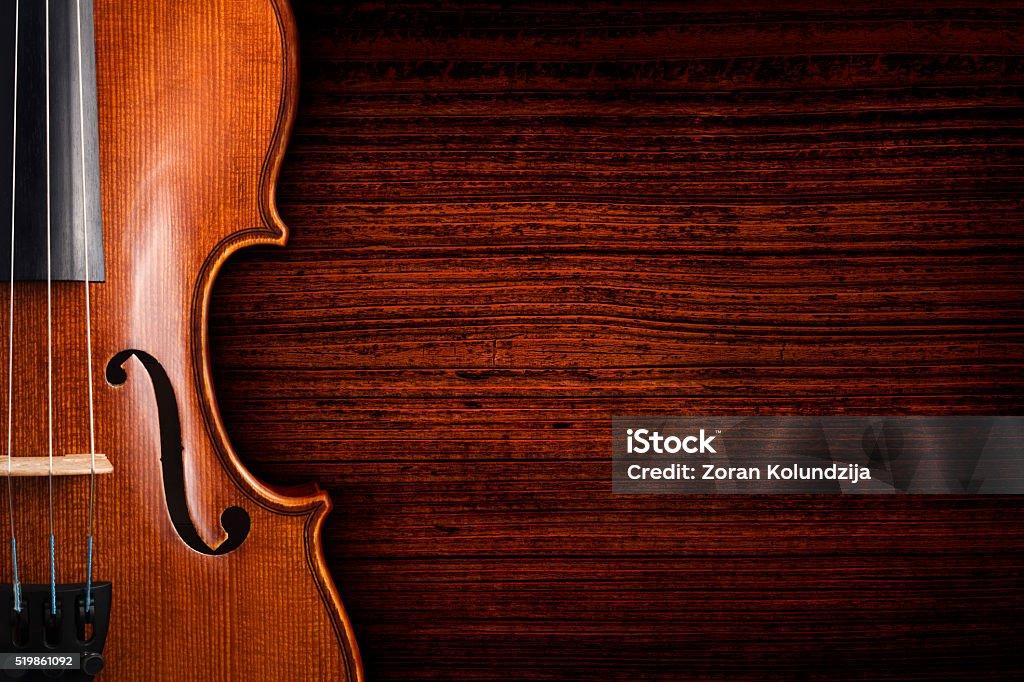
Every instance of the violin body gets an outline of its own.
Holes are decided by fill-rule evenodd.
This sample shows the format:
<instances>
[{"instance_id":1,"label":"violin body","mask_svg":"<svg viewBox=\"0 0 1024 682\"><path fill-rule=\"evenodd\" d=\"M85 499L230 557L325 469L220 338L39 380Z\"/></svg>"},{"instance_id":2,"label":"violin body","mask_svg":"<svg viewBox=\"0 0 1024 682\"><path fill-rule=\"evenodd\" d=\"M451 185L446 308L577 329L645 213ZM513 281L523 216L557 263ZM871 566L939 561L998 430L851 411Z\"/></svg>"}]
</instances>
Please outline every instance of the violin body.
<instances>
[{"instance_id":1,"label":"violin body","mask_svg":"<svg viewBox=\"0 0 1024 682\"><path fill-rule=\"evenodd\" d=\"M94 0L94 19L105 281L90 284L96 451L106 454L114 472L95 477L94 580L112 582L112 599L100 680L361 680L361 666L352 630L322 556L319 533L331 503L316 487L282 490L265 486L246 471L231 448L218 412L208 362L206 320L211 287L222 264L236 250L254 244L284 244L287 235L274 203L275 185L296 106L298 65L295 26L286 0L206 0L202 2ZM89 437L83 283L53 282L51 315L54 452L89 453ZM11 451L16 455L47 452L47 291L43 282L16 282L14 292L13 426ZM56 582L79 583L85 576L89 476L62 476L53 478ZM47 515L47 478L13 479L14 518L21 582L46 584L50 579ZM9 548L0 544L0 561L8 574L11 561ZM0 386L8 386L7 362L0 370ZM3 305L0 323L5 330L11 318Z\"/></svg>"}]
</instances>

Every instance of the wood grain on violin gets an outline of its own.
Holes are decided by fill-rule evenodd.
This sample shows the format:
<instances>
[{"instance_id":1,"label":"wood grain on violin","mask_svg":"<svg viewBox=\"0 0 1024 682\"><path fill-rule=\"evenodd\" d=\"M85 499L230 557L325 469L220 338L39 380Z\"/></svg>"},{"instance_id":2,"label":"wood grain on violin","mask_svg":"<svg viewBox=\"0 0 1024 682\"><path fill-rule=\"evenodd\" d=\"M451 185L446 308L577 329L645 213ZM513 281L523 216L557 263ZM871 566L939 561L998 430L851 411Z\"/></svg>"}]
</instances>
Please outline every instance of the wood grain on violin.
<instances>
[{"instance_id":1,"label":"wood grain on violin","mask_svg":"<svg viewBox=\"0 0 1024 682\"><path fill-rule=\"evenodd\" d=\"M373 680L910 679L1021 679L1024 507L1016 498L699 498L611 496L610 417L616 414L834 413L1019 414L1024 407L1023 277L1024 12L1019 2L916 0L697 0L690 2L342 2L295 0L302 51L302 100L282 175L278 204L292 231L288 248L242 252L227 265L211 305L217 395L242 458L269 481L320 480L338 506L326 523L325 549Z\"/></svg>"},{"instance_id":2,"label":"wood grain on violin","mask_svg":"<svg viewBox=\"0 0 1024 682\"><path fill-rule=\"evenodd\" d=\"M102 680L359 680L362 672L352 632L321 555L320 530L331 503L315 486L291 490L267 488L241 466L225 435L212 390L207 359L206 314L212 282L227 257L244 245L284 243L285 230L274 205L275 184L295 110L298 66L294 20L285 0L214 0L191 2L94 0L95 42L105 282L91 284L92 374L95 387L96 450L107 455L114 471L96 478L95 579L114 583ZM49 317L46 282L16 282L14 290L13 455L48 455L47 329L52 329L54 454L90 452L83 283L54 281ZM53 482L56 582L71 583L85 580L89 477L56 477ZM46 477L14 480L14 515L21 582L46 584L50 579ZM9 582L10 546L1 546L0 561ZM0 327L7 330L10 307L2 305ZM5 353L0 380L6 391L8 376Z\"/></svg>"}]
</instances>

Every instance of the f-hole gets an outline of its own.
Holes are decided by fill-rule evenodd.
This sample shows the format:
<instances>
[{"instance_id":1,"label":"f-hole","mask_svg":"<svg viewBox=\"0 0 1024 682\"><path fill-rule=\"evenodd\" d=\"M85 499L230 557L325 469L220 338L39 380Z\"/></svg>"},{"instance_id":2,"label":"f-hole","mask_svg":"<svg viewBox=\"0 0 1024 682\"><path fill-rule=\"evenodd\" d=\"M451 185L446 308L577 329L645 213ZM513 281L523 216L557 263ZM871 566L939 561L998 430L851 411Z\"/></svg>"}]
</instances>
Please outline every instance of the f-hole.
<instances>
[{"instance_id":1,"label":"f-hole","mask_svg":"<svg viewBox=\"0 0 1024 682\"><path fill-rule=\"evenodd\" d=\"M147 371L154 391L158 412L161 443L161 464L165 501L170 520L181 539L194 550L206 555L224 555L236 549L244 542L251 528L251 521L248 513L240 507L232 506L223 511L220 518L221 525L227 536L217 547L210 547L199 534L188 511L184 478L183 449L179 411L173 386L164 368L152 355L138 349L127 349L118 353L111 358L106 367L106 379L112 386L121 386L128 380L124 365L130 357L135 356Z\"/></svg>"}]
</instances>

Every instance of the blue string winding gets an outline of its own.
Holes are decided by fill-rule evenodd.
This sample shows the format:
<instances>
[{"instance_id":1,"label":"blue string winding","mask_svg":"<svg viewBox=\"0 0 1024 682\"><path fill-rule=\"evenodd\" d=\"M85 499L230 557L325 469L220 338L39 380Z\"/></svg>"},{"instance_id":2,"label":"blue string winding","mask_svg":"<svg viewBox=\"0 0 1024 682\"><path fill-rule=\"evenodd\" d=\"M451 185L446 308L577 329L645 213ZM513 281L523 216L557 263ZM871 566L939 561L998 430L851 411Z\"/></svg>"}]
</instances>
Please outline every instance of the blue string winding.
<instances>
[{"instance_id":1,"label":"blue string winding","mask_svg":"<svg viewBox=\"0 0 1024 682\"><path fill-rule=\"evenodd\" d=\"M56 615L56 581L55 558L55 541L54 536L52 533L49 540L50 546L50 565L51 609L51 615Z\"/></svg>"}]
</instances>

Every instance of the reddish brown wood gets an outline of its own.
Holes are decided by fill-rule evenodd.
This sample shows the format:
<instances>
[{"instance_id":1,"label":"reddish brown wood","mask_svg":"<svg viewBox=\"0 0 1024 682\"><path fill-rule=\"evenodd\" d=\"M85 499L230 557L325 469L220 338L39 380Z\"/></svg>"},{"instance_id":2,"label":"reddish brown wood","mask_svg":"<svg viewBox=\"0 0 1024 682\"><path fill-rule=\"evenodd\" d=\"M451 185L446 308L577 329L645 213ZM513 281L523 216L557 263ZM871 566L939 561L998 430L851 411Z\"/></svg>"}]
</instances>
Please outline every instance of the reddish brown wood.
<instances>
[{"instance_id":1,"label":"reddish brown wood","mask_svg":"<svg viewBox=\"0 0 1024 682\"><path fill-rule=\"evenodd\" d=\"M361 680L359 657L348 621L324 563L319 534L331 502L315 487L286 492L261 485L240 463L222 427L210 383L206 341L206 310L213 280L227 256L245 245L284 243L285 230L274 205L274 189L296 105L297 60L294 21L284 0L212 0L200 3L95 1L95 19L106 282L91 285L97 450L109 456L115 472L97 478L95 579L113 581L113 604L102 680ZM195 527L212 548L224 540L220 511L237 504L250 514L253 528L244 543L232 553L214 558L192 550L179 538L168 516L161 476L159 427L153 388L138 360L127 362L128 383L118 388L104 380L107 361L124 349L142 349L160 361L174 385L182 422L187 502ZM89 452L84 286L60 281L53 286L54 425L56 454ZM46 283L15 284L14 456L47 454ZM57 582L85 580L89 477L64 477L54 481ZM20 576L25 583L49 582L46 478L13 482ZM5 538L0 551L4 580L10 580L10 547ZM6 331L10 317L4 304L0 324ZM8 386L6 352L0 385ZM65 604L64 614L72 618L74 604Z\"/></svg>"},{"instance_id":2,"label":"reddish brown wood","mask_svg":"<svg viewBox=\"0 0 1024 682\"><path fill-rule=\"evenodd\" d=\"M286 249L257 249L231 259L216 287L212 324L217 393L242 457L263 477L280 483L317 479L336 501L324 540L329 564L350 609L371 680L1010 679L1021 677L1024 511L1019 498L629 497L610 494L610 417L617 414L832 413L1019 414L1023 408L1024 158L1024 10L1019 3L821 0L612 3L336 3L296 0L302 48L302 98L278 199L293 235Z\"/></svg>"}]
</instances>

